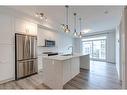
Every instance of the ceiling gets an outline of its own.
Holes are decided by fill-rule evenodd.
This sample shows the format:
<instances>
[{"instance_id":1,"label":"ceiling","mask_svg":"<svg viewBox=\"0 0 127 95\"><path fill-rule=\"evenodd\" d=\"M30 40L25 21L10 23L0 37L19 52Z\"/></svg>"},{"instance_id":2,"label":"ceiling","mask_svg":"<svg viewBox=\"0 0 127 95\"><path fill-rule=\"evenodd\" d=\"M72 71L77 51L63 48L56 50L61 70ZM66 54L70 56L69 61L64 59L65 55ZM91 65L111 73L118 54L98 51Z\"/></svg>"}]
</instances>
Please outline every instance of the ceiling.
<instances>
[{"instance_id":1,"label":"ceiling","mask_svg":"<svg viewBox=\"0 0 127 95\"><path fill-rule=\"evenodd\" d=\"M89 32L96 32L100 31L109 30L114 28L119 24L121 16L121 14L123 6L69 6L69 23L71 31L72 33L74 29L74 18L73 13L77 12L77 31L79 31L79 22L78 18L81 17L82 19L82 31L86 30L84 29L88 29L92 30ZM65 6L11 6L11 8L12 8L19 11L23 12L29 15L34 16L36 12L42 12L47 16L48 20L47 22L43 22L43 24L51 28L55 29L59 31L63 31L62 30L60 26L61 24L65 23Z\"/></svg>"}]
</instances>

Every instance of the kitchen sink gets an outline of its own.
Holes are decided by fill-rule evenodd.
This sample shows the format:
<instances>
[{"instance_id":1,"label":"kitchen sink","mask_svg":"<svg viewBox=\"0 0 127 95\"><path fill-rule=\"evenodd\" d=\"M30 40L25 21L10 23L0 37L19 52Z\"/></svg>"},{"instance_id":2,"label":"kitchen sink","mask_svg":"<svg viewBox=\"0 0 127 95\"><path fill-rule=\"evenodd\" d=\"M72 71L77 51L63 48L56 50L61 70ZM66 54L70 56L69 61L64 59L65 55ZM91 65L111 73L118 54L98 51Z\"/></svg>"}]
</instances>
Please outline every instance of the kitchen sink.
<instances>
[{"instance_id":1,"label":"kitchen sink","mask_svg":"<svg viewBox=\"0 0 127 95\"><path fill-rule=\"evenodd\" d=\"M72 56L72 54L63 54L65 55L61 55L64 56Z\"/></svg>"}]
</instances>

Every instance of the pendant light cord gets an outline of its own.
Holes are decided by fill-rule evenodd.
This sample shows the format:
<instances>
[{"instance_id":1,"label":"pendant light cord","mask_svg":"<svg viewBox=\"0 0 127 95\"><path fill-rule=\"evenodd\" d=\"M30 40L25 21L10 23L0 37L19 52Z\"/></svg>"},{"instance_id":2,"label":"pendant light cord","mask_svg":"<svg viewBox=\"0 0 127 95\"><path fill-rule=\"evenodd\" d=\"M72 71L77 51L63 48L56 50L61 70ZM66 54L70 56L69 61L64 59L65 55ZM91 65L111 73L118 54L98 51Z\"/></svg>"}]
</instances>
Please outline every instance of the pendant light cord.
<instances>
[{"instance_id":1,"label":"pendant light cord","mask_svg":"<svg viewBox=\"0 0 127 95\"><path fill-rule=\"evenodd\" d=\"M68 10L69 6L66 5L65 8L66 6L66 25L68 25Z\"/></svg>"},{"instance_id":2,"label":"pendant light cord","mask_svg":"<svg viewBox=\"0 0 127 95\"><path fill-rule=\"evenodd\" d=\"M81 31L81 18L79 18L80 24L80 33Z\"/></svg>"},{"instance_id":3,"label":"pendant light cord","mask_svg":"<svg viewBox=\"0 0 127 95\"><path fill-rule=\"evenodd\" d=\"M76 32L76 13L74 13L74 32Z\"/></svg>"}]
</instances>

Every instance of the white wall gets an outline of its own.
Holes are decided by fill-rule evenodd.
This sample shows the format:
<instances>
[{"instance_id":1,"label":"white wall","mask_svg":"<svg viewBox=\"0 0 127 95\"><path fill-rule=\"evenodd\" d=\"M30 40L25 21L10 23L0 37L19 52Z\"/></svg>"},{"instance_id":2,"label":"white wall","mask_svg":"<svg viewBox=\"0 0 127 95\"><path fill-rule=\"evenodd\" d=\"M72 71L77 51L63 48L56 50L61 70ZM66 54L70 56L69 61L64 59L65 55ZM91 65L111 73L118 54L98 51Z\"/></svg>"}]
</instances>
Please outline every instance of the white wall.
<instances>
[{"instance_id":1,"label":"white wall","mask_svg":"<svg viewBox=\"0 0 127 95\"><path fill-rule=\"evenodd\" d=\"M109 33L106 34L107 38L107 43L106 41L107 47L107 54L106 59L107 57L107 62L115 63L115 30L111 30L109 31L105 31Z\"/></svg>"},{"instance_id":2,"label":"white wall","mask_svg":"<svg viewBox=\"0 0 127 95\"><path fill-rule=\"evenodd\" d=\"M126 28L127 24L127 8L125 8L122 13L121 21L119 27L118 25L120 36L120 62L119 67L120 65L119 69L120 73L120 78L122 81L122 87L123 89L127 89L127 26Z\"/></svg>"},{"instance_id":3,"label":"white wall","mask_svg":"<svg viewBox=\"0 0 127 95\"><path fill-rule=\"evenodd\" d=\"M124 89L127 89L127 26L126 28L127 24L127 8L123 10L122 17L120 25L120 31L121 43L120 47L121 45L120 52L121 50L120 54L120 58L121 68L122 84L122 88Z\"/></svg>"},{"instance_id":4,"label":"white wall","mask_svg":"<svg viewBox=\"0 0 127 95\"><path fill-rule=\"evenodd\" d=\"M120 33L119 28L118 26L116 29L116 67L118 74L119 80L120 78L120 35L119 31Z\"/></svg>"},{"instance_id":5,"label":"white wall","mask_svg":"<svg viewBox=\"0 0 127 95\"><path fill-rule=\"evenodd\" d=\"M127 86L125 87L125 83L124 85L125 81L125 73L124 75L125 71L124 73L125 69L125 58L126 60L125 55L125 36L124 23L124 15L123 15L122 14L121 21L119 26L120 34L120 69L119 67L120 71L120 79L122 82L122 87L125 88L127 88ZM123 13L124 14L124 11Z\"/></svg>"},{"instance_id":6,"label":"white wall","mask_svg":"<svg viewBox=\"0 0 127 95\"><path fill-rule=\"evenodd\" d=\"M0 14L0 81L7 80L9 78L13 79L14 73L14 62L15 62L13 58L14 56L14 43L13 43L14 41L12 37L13 35L12 30L13 32L12 25L12 18L13 17L2 14Z\"/></svg>"}]
</instances>

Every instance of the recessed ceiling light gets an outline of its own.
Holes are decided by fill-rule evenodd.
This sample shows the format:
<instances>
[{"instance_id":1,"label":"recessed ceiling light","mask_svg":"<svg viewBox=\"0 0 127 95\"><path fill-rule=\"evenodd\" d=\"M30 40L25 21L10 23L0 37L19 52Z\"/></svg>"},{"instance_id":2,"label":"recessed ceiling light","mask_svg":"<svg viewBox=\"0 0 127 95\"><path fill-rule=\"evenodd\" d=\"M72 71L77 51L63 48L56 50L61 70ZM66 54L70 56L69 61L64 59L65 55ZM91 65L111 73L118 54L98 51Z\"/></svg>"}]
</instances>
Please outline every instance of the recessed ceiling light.
<instances>
[{"instance_id":1,"label":"recessed ceiling light","mask_svg":"<svg viewBox=\"0 0 127 95\"><path fill-rule=\"evenodd\" d=\"M110 13L106 10L106 11L103 12L106 14Z\"/></svg>"}]
</instances>

